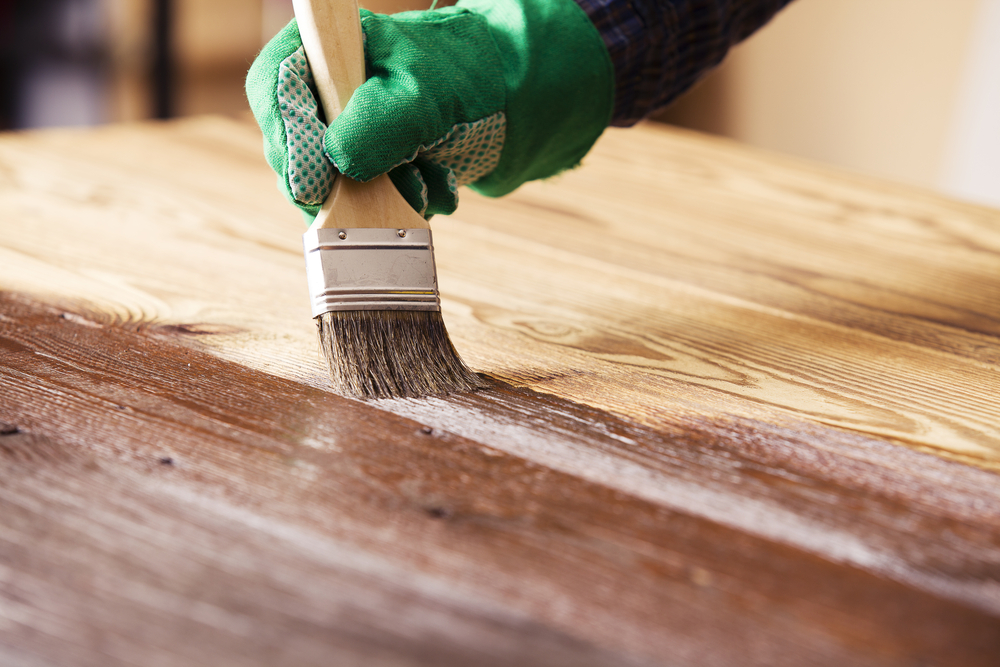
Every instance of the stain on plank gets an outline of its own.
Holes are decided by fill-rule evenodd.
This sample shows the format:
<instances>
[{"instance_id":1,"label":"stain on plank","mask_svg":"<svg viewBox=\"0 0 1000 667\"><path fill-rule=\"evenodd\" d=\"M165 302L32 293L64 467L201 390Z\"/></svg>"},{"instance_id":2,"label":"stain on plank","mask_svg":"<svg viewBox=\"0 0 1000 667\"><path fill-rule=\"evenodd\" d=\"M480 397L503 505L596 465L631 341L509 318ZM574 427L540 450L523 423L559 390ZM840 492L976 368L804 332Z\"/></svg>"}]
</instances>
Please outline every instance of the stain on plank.
<instances>
[{"instance_id":1,"label":"stain on plank","mask_svg":"<svg viewBox=\"0 0 1000 667\"><path fill-rule=\"evenodd\" d=\"M520 664L991 665L1000 651L1000 600L997 596L1000 531L995 474L833 429L796 429L739 421L668 421L654 428L551 396L505 386L468 396L366 405L221 360L173 342L188 335L154 327L87 326L29 299L3 294L0 302L0 421L18 426L19 443L0 469L0 542L1 643L46 659L81 664L188 663L194 655L253 664L329 664L332 655L372 664Z\"/></svg>"}]
</instances>

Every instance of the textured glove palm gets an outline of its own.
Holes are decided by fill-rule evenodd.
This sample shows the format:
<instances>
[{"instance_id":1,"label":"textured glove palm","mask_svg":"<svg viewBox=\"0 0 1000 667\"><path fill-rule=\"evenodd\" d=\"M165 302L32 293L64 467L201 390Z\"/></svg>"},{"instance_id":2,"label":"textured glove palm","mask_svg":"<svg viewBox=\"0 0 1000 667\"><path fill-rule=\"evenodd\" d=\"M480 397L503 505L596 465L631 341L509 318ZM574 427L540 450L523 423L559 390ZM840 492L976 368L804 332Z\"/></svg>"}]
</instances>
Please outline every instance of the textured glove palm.
<instances>
[{"instance_id":1,"label":"textured glove palm","mask_svg":"<svg viewBox=\"0 0 1000 667\"><path fill-rule=\"evenodd\" d=\"M294 20L261 51L247 77L247 94L265 139L265 153L287 197L309 215L314 216L328 193L337 171L364 182L386 172L412 207L425 216L455 211L459 186L466 184L491 197L506 194L526 181L546 177L577 164L609 122L613 103L613 69L600 35L573 0L462 0L456 7L384 16L361 10L368 80L357 89L341 114L326 127Z\"/></svg>"}]
</instances>

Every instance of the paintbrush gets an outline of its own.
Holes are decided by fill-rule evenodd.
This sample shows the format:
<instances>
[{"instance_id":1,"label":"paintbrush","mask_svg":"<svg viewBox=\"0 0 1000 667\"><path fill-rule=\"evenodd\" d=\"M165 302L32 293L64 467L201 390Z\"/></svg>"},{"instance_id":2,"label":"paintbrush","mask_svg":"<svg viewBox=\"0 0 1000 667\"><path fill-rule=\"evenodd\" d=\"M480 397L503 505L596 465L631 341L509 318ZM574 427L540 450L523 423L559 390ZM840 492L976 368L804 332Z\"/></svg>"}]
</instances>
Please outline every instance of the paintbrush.
<instances>
[{"instance_id":1,"label":"paintbrush","mask_svg":"<svg viewBox=\"0 0 1000 667\"><path fill-rule=\"evenodd\" d=\"M318 327L321 347L328 363L335 391L359 398L403 397L469 391L485 385L463 362L449 339L441 313L431 233L428 222L408 205L385 174L363 184L340 174L315 221L303 236L312 311ZM365 77L362 33L356 0L292 0L303 44L328 123L337 116Z\"/></svg>"}]
</instances>

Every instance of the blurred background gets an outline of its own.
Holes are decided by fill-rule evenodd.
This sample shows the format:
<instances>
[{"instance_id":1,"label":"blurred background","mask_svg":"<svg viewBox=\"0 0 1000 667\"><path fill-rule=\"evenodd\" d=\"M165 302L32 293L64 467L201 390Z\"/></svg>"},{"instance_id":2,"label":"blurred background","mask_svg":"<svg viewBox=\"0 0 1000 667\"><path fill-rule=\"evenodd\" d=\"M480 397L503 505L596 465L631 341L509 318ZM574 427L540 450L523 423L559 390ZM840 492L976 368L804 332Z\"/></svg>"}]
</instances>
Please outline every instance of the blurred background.
<instances>
[{"instance_id":1,"label":"blurred background","mask_svg":"<svg viewBox=\"0 0 1000 667\"><path fill-rule=\"evenodd\" d=\"M969 200L1000 207L1000 0L797 0L757 35L735 49L725 63L677 103L657 116L657 120L734 138L759 147L822 161L851 170L941 191ZM238 116L248 113L241 83L256 52L291 16L291 0L0 0L0 130L94 124L210 113Z\"/></svg>"}]
</instances>

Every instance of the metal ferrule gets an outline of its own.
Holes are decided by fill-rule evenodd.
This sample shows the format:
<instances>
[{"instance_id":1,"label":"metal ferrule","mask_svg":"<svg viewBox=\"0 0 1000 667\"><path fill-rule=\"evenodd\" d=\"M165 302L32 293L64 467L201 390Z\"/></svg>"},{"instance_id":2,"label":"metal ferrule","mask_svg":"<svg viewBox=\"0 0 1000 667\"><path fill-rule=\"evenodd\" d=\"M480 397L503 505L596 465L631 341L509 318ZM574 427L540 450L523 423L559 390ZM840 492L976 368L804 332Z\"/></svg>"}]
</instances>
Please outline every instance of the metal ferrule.
<instances>
[{"instance_id":1,"label":"metal ferrule","mask_svg":"<svg viewBox=\"0 0 1000 667\"><path fill-rule=\"evenodd\" d=\"M398 310L441 311L430 229L336 228L308 230L303 237L308 282L314 318L331 311L374 310Z\"/></svg>"}]
</instances>

